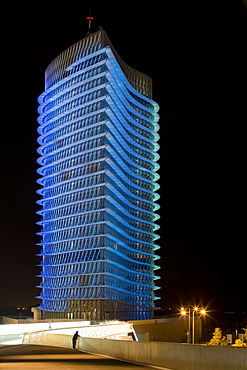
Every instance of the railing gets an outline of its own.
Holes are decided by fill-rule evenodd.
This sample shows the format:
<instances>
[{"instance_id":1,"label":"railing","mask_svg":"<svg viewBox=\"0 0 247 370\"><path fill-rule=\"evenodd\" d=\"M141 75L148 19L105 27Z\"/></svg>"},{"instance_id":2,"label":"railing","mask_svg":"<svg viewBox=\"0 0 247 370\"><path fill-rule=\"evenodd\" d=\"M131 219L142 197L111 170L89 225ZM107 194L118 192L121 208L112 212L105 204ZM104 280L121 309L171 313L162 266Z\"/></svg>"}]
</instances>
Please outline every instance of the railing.
<instances>
[{"instance_id":1,"label":"railing","mask_svg":"<svg viewBox=\"0 0 247 370\"><path fill-rule=\"evenodd\" d=\"M88 338L79 337L77 341L77 349L81 351L97 354L101 354L123 360L163 367L167 369L188 370L246 370L247 366L247 348L222 347L218 346L196 345L161 342L142 342L119 340ZM72 335L60 334L52 334L48 332L38 332L25 334L23 339L24 343L32 343L46 345L50 345L66 347L72 347Z\"/></svg>"}]
</instances>

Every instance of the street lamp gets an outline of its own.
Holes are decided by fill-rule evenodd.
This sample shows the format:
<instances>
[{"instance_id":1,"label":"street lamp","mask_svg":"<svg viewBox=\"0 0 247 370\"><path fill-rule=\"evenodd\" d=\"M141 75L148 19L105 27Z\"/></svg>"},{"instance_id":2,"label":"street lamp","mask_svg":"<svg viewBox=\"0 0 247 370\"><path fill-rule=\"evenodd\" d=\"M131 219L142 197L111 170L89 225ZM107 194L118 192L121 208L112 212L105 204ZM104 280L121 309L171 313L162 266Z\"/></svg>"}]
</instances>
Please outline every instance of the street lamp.
<instances>
[{"instance_id":1,"label":"street lamp","mask_svg":"<svg viewBox=\"0 0 247 370\"><path fill-rule=\"evenodd\" d=\"M195 340L195 313L201 313L199 314L204 315L206 314L206 310L204 309L200 309L199 307L195 306L194 307L190 307L188 308L189 320L188 340L189 343L191 343L191 334L190 336L191 326L190 322L191 314L191 310L192 312L192 344L194 344ZM183 316L187 315L187 310L183 307L181 307L180 312Z\"/></svg>"},{"instance_id":2,"label":"street lamp","mask_svg":"<svg viewBox=\"0 0 247 370\"><path fill-rule=\"evenodd\" d=\"M194 307L193 312L192 327L192 344L194 344L195 340L195 312L198 312L199 308L198 307Z\"/></svg>"}]
</instances>

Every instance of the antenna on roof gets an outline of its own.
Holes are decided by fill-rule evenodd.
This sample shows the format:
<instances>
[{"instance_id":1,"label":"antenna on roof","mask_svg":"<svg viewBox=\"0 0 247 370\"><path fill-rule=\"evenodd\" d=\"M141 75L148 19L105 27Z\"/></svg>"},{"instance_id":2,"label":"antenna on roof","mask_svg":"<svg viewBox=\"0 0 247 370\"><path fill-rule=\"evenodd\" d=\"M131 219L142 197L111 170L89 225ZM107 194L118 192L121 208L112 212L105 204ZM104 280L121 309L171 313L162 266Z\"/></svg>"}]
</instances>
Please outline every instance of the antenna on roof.
<instances>
[{"instance_id":1,"label":"antenna on roof","mask_svg":"<svg viewBox=\"0 0 247 370\"><path fill-rule=\"evenodd\" d=\"M88 20L88 31L86 36L89 36L91 33L91 21L94 19L91 15L91 7L89 10L89 14L86 19Z\"/></svg>"}]
</instances>

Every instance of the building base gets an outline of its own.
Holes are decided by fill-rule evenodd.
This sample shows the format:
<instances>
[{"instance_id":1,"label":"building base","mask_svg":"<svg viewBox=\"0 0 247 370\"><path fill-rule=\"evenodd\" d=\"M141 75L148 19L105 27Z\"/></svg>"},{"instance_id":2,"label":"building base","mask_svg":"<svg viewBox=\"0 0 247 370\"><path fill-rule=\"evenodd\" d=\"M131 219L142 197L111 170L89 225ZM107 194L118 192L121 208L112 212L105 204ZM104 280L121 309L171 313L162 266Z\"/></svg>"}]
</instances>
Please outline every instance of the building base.
<instances>
[{"instance_id":1,"label":"building base","mask_svg":"<svg viewBox=\"0 0 247 370\"><path fill-rule=\"evenodd\" d=\"M67 309L63 311L58 311L46 310L40 306L39 309L41 313L41 318L45 320L48 319L60 319L100 321L117 320L121 321L130 320L138 320L153 319L153 307L139 306L133 305L122 301L110 299L91 299L89 300L74 300L68 301Z\"/></svg>"}]
</instances>

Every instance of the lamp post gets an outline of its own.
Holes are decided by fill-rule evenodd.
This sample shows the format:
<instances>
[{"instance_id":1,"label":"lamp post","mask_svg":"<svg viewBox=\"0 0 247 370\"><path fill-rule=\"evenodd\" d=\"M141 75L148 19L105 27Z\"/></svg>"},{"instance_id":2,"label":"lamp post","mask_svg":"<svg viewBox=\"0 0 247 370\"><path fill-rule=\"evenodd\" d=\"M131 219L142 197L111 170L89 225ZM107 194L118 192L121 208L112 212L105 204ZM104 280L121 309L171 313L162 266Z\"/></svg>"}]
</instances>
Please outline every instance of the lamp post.
<instances>
[{"instance_id":1,"label":"lamp post","mask_svg":"<svg viewBox=\"0 0 247 370\"><path fill-rule=\"evenodd\" d=\"M194 344L195 340L195 312L199 311L198 310L198 307L194 307L193 312L192 327L192 344Z\"/></svg>"},{"instance_id":2,"label":"lamp post","mask_svg":"<svg viewBox=\"0 0 247 370\"><path fill-rule=\"evenodd\" d=\"M200 309L199 307L195 306L190 308L189 308L186 310L183 306L180 311L181 315L187 315L187 311L188 309L189 319L189 323L188 338L188 342L191 343L191 334L190 336L191 326L190 322L191 314L191 309L192 311L192 344L196 343L195 342L195 313L200 312L201 315L205 315L206 314L206 310L204 309Z\"/></svg>"}]
</instances>

